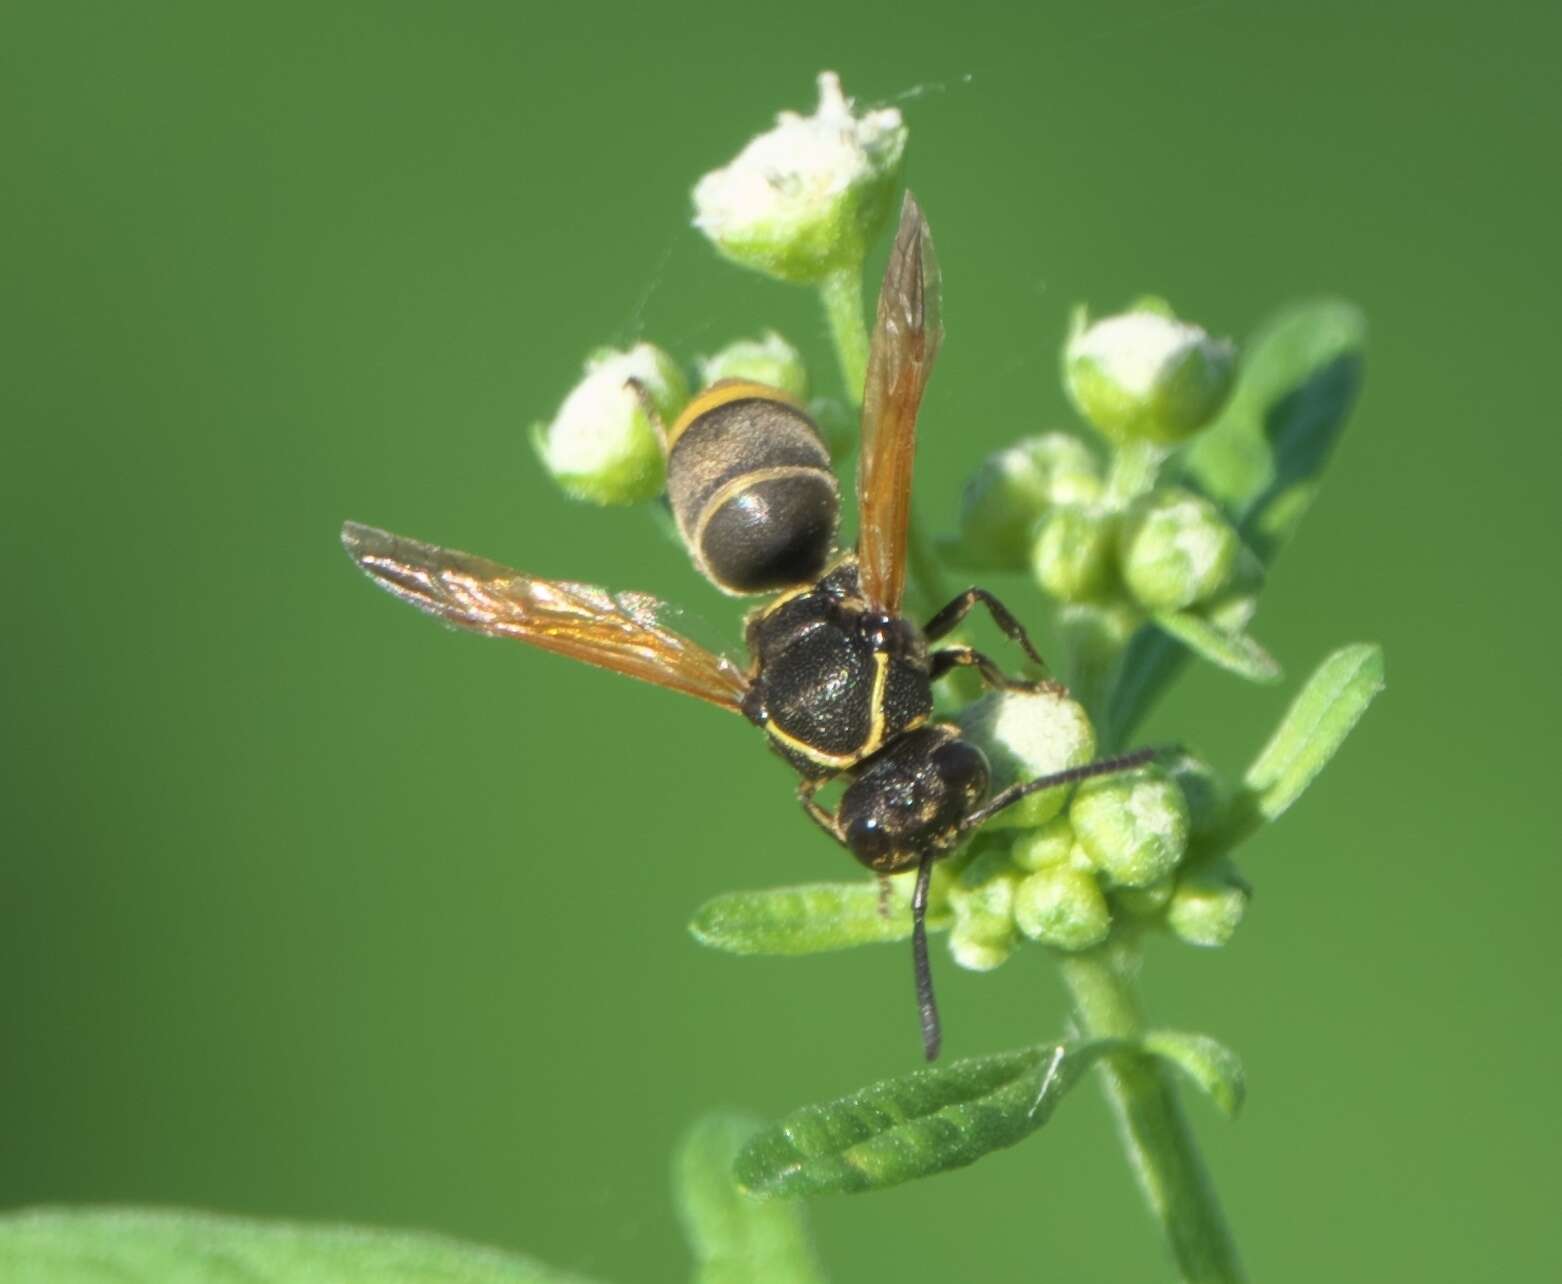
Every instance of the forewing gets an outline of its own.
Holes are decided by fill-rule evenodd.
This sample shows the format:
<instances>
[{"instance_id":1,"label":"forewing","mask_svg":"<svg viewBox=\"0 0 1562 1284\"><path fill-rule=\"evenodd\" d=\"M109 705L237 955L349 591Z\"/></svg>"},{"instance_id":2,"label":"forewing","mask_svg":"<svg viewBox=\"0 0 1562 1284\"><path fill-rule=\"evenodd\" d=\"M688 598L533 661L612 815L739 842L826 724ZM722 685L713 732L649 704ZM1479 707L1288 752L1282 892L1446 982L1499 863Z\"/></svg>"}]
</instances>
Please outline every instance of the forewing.
<instances>
[{"instance_id":1,"label":"forewing","mask_svg":"<svg viewBox=\"0 0 1562 1284\"><path fill-rule=\"evenodd\" d=\"M899 614L905 584L907 536L911 507L911 484L918 410L942 336L939 305L940 277L930 232L916 200L907 192L879 300L864 393L858 478L859 534L858 550L862 589L868 600L891 614Z\"/></svg>"},{"instance_id":2,"label":"forewing","mask_svg":"<svg viewBox=\"0 0 1562 1284\"><path fill-rule=\"evenodd\" d=\"M612 594L592 585L540 579L479 557L405 538L351 521L342 527L342 542L352 559L380 586L398 598L454 626L488 636L511 638L690 695L737 712L747 689L747 681L736 665L662 624L673 609L650 595L635 593Z\"/></svg>"}]
</instances>

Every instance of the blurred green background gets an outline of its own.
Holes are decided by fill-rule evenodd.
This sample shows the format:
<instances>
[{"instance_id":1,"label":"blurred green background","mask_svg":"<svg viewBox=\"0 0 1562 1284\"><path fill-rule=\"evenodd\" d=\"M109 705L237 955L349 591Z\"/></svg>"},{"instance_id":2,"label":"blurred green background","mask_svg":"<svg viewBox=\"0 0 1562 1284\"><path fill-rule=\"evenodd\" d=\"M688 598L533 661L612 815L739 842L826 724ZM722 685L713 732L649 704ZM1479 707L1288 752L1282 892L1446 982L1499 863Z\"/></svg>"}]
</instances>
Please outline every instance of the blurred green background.
<instances>
[{"instance_id":1,"label":"blurred green background","mask_svg":"<svg viewBox=\"0 0 1562 1284\"><path fill-rule=\"evenodd\" d=\"M1073 301L1109 308L1152 290L1218 331L1243 335L1283 300L1334 291L1362 303L1373 325L1366 392L1321 498L1273 577L1255 631L1288 667L1287 686L1262 690L1196 667L1147 728L1239 769L1314 663L1345 640L1384 642L1391 688L1302 805L1246 855L1256 906L1227 951L1153 950L1145 981L1156 1020L1214 1032L1247 1058L1252 1099L1237 1125L1190 1105L1255 1279L1537 1279L1555 1267L1558 826L1555 799L1557 512L1556 6L1103 4L540 6L492 2L18 3L0 15L3 519L6 553L0 861L0 1206L69 1200L187 1204L262 1215L431 1227L632 1284L686 1273L664 1173L675 1137L704 1108L735 1103L772 1115L918 1064L905 949L773 962L701 952L683 924L715 892L850 874L796 810L787 771L737 719L552 657L449 634L371 590L336 547L348 516L553 574L657 591L734 630L735 615L637 511L599 512L564 501L535 466L523 430L552 411L593 345L647 336L687 358L773 325L807 348L825 391L836 381L812 298L721 264L688 226L688 187L784 108L812 110L815 72L833 66L861 101L899 101L911 122L910 172L945 262L948 340L925 416L917 493L932 527L951 527L962 478L989 449L1067 419L1054 358ZM1169 1277L1094 1090L1081 1091L1038 1138L962 1173L812 1210L835 1279L1149 1280ZM954 1057L1050 1037L1066 1014L1054 968L1033 948L988 977L962 974L935 954ZM1000 579L1032 621L1042 603Z\"/></svg>"}]
</instances>

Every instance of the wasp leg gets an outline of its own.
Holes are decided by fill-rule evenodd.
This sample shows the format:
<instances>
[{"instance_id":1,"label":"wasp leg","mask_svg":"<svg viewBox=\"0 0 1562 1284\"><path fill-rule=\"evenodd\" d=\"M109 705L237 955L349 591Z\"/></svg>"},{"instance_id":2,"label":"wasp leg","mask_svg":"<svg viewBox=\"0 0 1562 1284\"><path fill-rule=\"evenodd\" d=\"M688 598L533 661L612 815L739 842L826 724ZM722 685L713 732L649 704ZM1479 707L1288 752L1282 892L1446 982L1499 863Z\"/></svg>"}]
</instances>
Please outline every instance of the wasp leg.
<instances>
[{"instance_id":1,"label":"wasp leg","mask_svg":"<svg viewBox=\"0 0 1562 1284\"><path fill-rule=\"evenodd\" d=\"M797 789L798 800L810 818L834 840L844 846L845 840L843 831L836 817L814 801L814 794L828 782L828 778L823 780L803 780L799 782Z\"/></svg>"},{"instance_id":2,"label":"wasp leg","mask_svg":"<svg viewBox=\"0 0 1562 1284\"><path fill-rule=\"evenodd\" d=\"M986 590L979 587L970 587L935 614L923 631L928 640L937 640L952 631L978 603L985 606L996 624L1004 634L1019 645L1030 659L1045 670L1048 666L1032 643L1023 627L1000 601Z\"/></svg>"},{"instance_id":3,"label":"wasp leg","mask_svg":"<svg viewBox=\"0 0 1562 1284\"><path fill-rule=\"evenodd\" d=\"M1067 689L1063 684L1049 679L1031 680L1009 677L988 656L969 647L958 646L936 649L930 656L930 679L935 681L954 669L962 667L975 667L988 686L998 690L1037 693L1065 694Z\"/></svg>"}]
</instances>

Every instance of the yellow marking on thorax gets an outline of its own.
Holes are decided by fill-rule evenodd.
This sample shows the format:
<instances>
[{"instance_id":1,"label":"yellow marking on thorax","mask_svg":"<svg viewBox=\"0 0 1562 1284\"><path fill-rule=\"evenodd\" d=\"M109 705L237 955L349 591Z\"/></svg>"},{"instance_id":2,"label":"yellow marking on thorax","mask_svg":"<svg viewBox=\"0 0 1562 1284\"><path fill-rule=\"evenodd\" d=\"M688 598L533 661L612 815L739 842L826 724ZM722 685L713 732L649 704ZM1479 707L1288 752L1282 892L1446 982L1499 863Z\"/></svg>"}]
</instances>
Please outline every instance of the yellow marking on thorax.
<instances>
[{"instance_id":1,"label":"yellow marking on thorax","mask_svg":"<svg viewBox=\"0 0 1562 1284\"><path fill-rule=\"evenodd\" d=\"M696 395L687 405L667 433L667 450L671 450L683 433L697 420L709 412L736 401L752 399L776 402L807 414L796 400L780 389L761 383L737 379L723 379Z\"/></svg>"}]
</instances>

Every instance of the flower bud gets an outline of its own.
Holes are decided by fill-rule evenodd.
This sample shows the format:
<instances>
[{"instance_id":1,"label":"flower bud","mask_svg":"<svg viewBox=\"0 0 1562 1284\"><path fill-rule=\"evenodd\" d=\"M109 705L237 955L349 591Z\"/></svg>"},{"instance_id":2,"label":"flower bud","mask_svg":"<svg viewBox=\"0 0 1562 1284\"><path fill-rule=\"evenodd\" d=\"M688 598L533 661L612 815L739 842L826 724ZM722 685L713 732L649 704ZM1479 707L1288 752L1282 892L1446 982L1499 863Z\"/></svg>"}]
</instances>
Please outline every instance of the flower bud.
<instances>
[{"instance_id":1,"label":"flower bud","mask_svg":"<svg viewBox=\"0 0 1562 1284\"><path fill-rule=\"evenodd\" d=\"M987 458L968 481L963 492L960 522L960 554L971 563L1002 569L1021 569L1027 563L1035 522L1050 504L1088 503L1100 495L1101 483L1095 460L1083 443L1069 434L1052 433L1026 439Z\"/></svg>"},{"instance_id":2,"label":"flower bud","mask_svg":"<svg viewBox=\"0 0 1562 1284\"><path fill-rule=\"evenodd\" d=\"M1228 858L1223 857L1186 870L1179 875L1167 909L1166 921L1173 933L1189 944L1208 947L1224 945L1231 937L1244 916L1251 897L1251 889Z\"/></svg>"},{"instance_id":3,"label":"flower bud","mask_svg":"<svg viewBox=\"0 0 1562 1284\"><path fill-rule=\"evenodd\" d=\"M775 128L752 139L730 164L705 175L694 188L695 225L730 260L789 282L816 283L833 271L858 265L889 214L908 134L899 111L892 108L855 115L835 73L825 72L819 76L820 105L813 116L781 112Z\"/></svg>"},{"instance_id":4,"label":"flower bud","mask_svg":"<svg viewBox=\"0 0 1562 1284\"><path fill-rule=\"evenodd\" d=\"M992 770L992 789L994 793L1020 780L1030 780L1091 761L1095 750L1095 732L1083 707L1068 697L1050 692L992 692L955 714L963 733L984 749ZM992 828L1035 828L1061 813L1070 788L1066 785L1034 792L993 816L986 824Z\"/></svg>"},{"instance_id":5,"label":"flower bud","mask_svg":"<svg viewBox=\"0 0 1562 1284\"><path fill-rule=\"evenodd\" d=\"M1008 958L1015 944L1012 906L1018 877L1003 846L995 845L987 848L974 857L948 891L948 901L956 917L950 933L950 952L960 966L976 971L992 970Z\"/></svg>"},{"instance_id":6,"label":"flower bud","mask_svg":"<svg viewBox=\"0 0 1562 1284\"><path fill-rule=\"evenodd\" d=\"M776 332L768 330L759 340L738 340L711 357L700 359L699 366L702 385L707 387L721 379L738 379L757 383L782 390L798 403L805 403L808 395L808 378L801 354Z\"/></svg>"},{"instance_id":7,"label":"flower bud","mask_svg":"<svg viewBox=\"0 0 1562 1284\"><path fill-rule=\"evenodd\" d=\"M1066 815L1059 815L1037 828L1023 832L1015 839L1011 852L1012 863L1021 870L1032 872L1068 862L1075 843L1074 833Z\"/></svg>"},{"instance_id":8,"label":"flower bud","mask_svg":"<svg viewBox=\"0 0 1562 1284\"><path fill-rule=\"evenodd\" d=\"M1218 593L1225 585L1237 561L1242 542L1236 532L1212 502L1187 490L1165 487L1143 497L1132 506L1119 527L1118 546L1123 578L1136 599L1151 611L1183 609Z\"/></svg>"},{"instance_id":9,"label":"flower bud","mask_svg":"<svg viewBox=\"0 0 1562 1284\"><path fill-rule=\"evenodd\" d=\"M1124 887L1116 889L1113 900L1125 913L1136 918L1152 918L1161 914L1166 908L1174 892L1176 881L1174 877L1166 877L1141 888Z\"/></svg>"},{"instance_id":10,"label":"flower bud","mask_svg":"<svg viewBox=\"0 0 1562 1284\"><path fill-rule=\"evenodd\" d=\"M1169 446L1182 441L1210 422L1222 407L1234 382L1235 349L1228 340L1215 340L1201 327L1177 320L1158 308L1143 307L1089 324L1083 309L1078 309L1064 355L1064 386L1077 409L1099 432L1118 445L1140 440Z\"/></svg>"},{"instance_id":11,"label":"flower bud","mask_svg":"<svg viewBox=\"0 0 1562 1284\"><path fill-rule=\"evenodd\" d=\"M1099 506L1070 504L1054 507L1043 516L1037 529L1031 557L1032 571L1045 592L1064 602L1078 602L1101 598L1109 591L1115 580L1116 525L1114 514Z\"/></svg>"},{"instance_id":12,"label":"flower bud","mask_svg":"<svg viewBox=\"0 0 1562 1284\"><path fill-rule=\"evenodd\" d=\"M600 504L626 504L653 498L662 492L665 478L665 458L646 400L665 423L671 423L690 395L682 372L670 356L650 343L641 343L627 351L601 349L587 361L584 379L568 394L551 423L533 427L533 441L544 466L560 487L573 497Z\"/></svg>"},{"instance_id":13,"label":"flower bud","mask_svg":"<svg viewBox=\"0 0 1562 1284\"><path fill-rule=\"evenodd\" d=\"M1066 950L1082 950L1098 944L1106 938L1111 926L1110 908L1094 876L1064 864L1043 869L1023 879L1015 891L1013 912L1016 924L1027 937Z\"/></svg>"},{"instance_id":14,"label":"flower bud","mask_svg":"<svg viewBox=\"0 0 1562 1284\"><path fill-rule=\"evenodd\" d=\"M1080 844L1096 868L1115 886L1145 887L1171 874L1185 855L1189 837L1189 817L1186 804L1175 783L1153 767L1082 782L1070 808L1069 817Z\"/></svg>"},{"instance_id":15,"label":"flower bud","mask_svg":"<svg viewBox=\"0 0 1562 1284\"><path fill-rule=\"evenodd\" d=\"M1198 836L1213 832L1224 817L1227 804L1227 792L1212 767L1189 752L1181 752L1169 761L1163 760L1163 765L1182 795L1188 809L1191 835Z\"/></svg>"}]
</instances>

